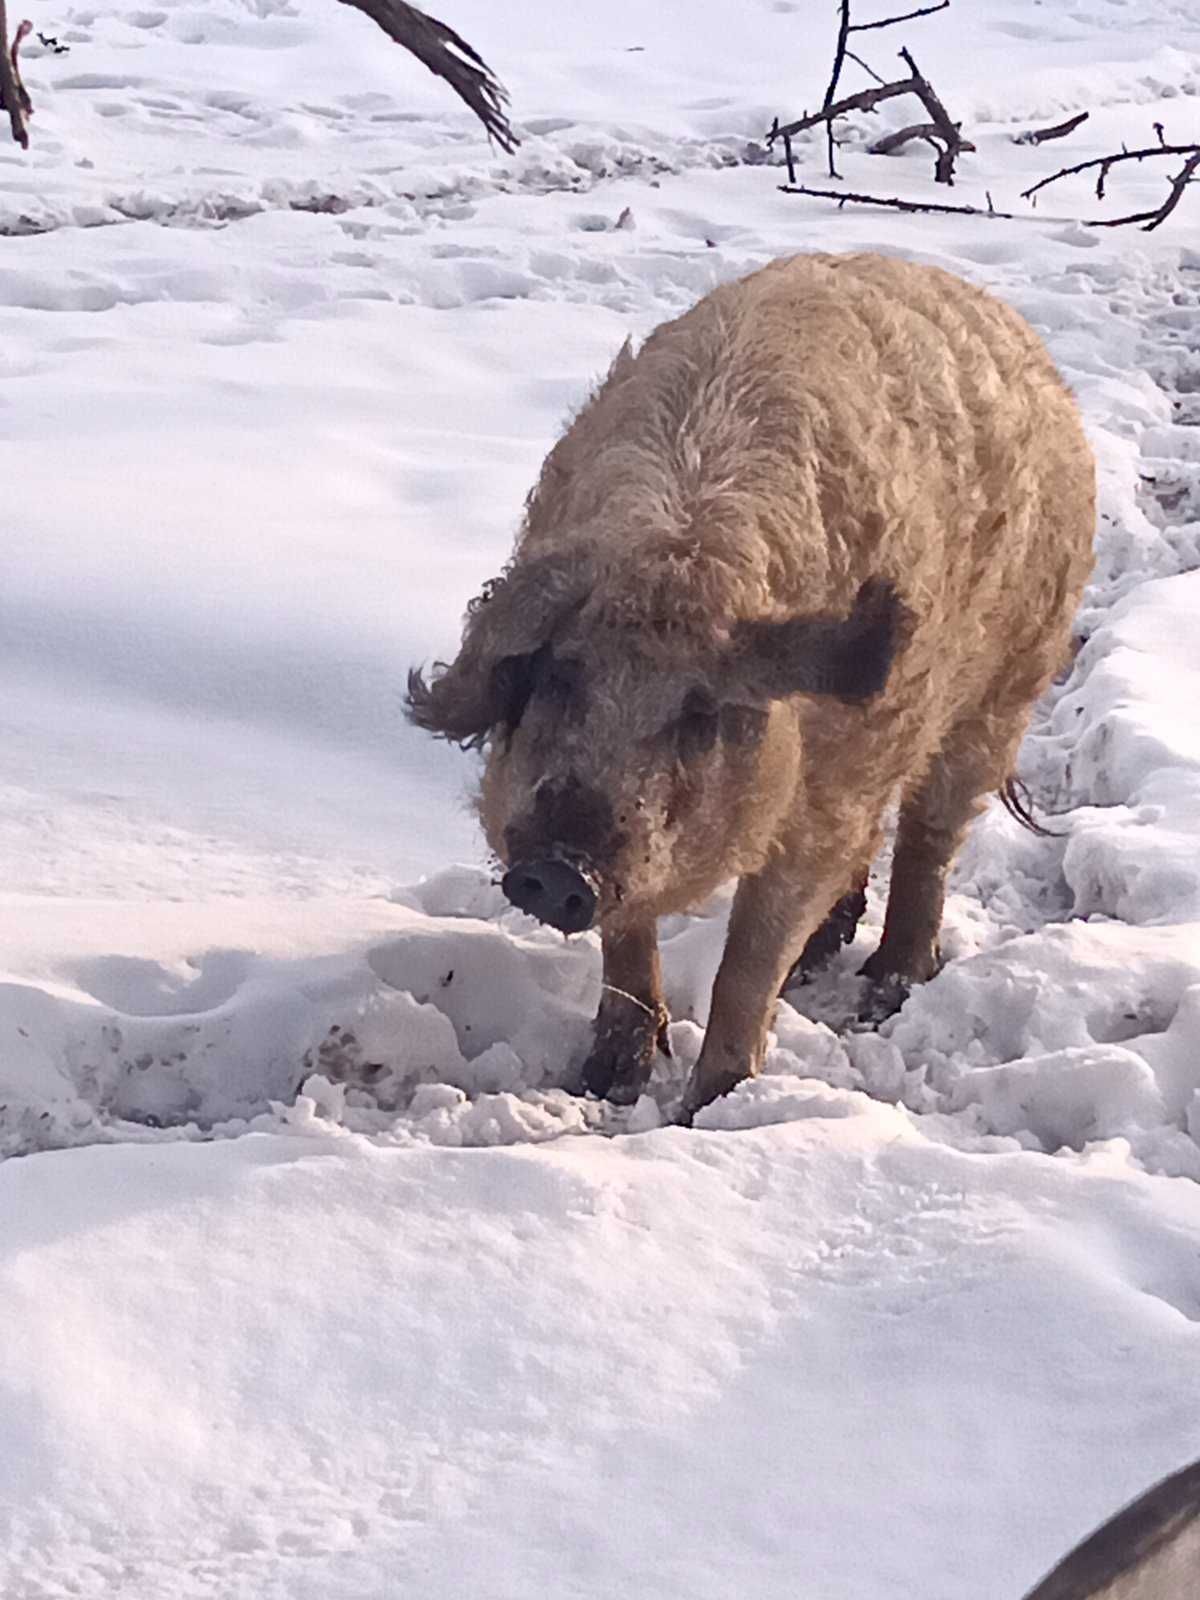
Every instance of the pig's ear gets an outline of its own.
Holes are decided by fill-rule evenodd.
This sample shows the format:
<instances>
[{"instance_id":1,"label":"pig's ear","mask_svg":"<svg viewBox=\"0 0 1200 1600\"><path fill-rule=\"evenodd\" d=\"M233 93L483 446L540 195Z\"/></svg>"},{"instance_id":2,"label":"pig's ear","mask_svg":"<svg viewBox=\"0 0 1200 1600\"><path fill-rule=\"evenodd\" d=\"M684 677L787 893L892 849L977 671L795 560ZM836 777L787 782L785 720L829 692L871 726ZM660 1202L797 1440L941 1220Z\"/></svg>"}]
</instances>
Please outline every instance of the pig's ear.
<instances>
[{"instance_id":1,"label":"pig's ear","mask_svg":"<svg viewBox=\"0 0 1200 1600\"><path fill-rule=\"evenodd\" d=\"M894 658L911 631L912 617L889 581L874 578L861 586L849 615L839 618L823 615L741 622L734 630L726 680L736 697L759 702L783 698L802 693L834 697L848 703L864 702L884 689Z\"/></svg>"},{"instance_id":2,"label":"pig's ear","mask_svg":"<svg viewBox=\"0 0 1200 1600\"><path fill-rule=\"evenodd\" d=\"M425 730L468 748L480 747L494 731L512 732L519 722L532 691L538 657L563 618L580 602L583 577L578 565L570 566L556 556L518 559L504 575L490 583L468 609L462 646L454 663L437 663L429 679L416 668L408 674L406 710L410 720Z\"/></svg>"},{"instance_id":3,"label":"pig's ear","mask_svg":"<svg viewBox=\"0 0 1200 1600\"><path fill-rule=\"evenodd\" d=\"M467 748L478 748L494 730L513 731L519 722L530 697L538 652L506 656L490 663L464 663L461 655L454 664L436 663L429 679L418 668L408 671L406 709L409 719L421 729Z\"/></svg>"}]
</instances>

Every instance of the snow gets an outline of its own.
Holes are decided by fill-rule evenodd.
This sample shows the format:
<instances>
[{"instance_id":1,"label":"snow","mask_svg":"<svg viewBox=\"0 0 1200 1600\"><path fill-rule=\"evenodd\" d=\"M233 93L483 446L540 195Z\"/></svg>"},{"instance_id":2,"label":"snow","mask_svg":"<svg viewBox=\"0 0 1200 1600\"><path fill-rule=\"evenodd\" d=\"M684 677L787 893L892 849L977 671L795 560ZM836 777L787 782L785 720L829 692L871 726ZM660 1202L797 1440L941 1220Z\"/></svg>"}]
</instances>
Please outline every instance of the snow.
<instances>
[{"instance_id":1,"label":"snow","mask_svg":"<svg viewBox=\"0 0 1200 1600\"><path fill-rule=\"evenodd\" d=\"M507 81L524 144L501 157L442 86L331 0L220 0L134 11L110 1L35 16L71 53L27 47L33 145L0 148L0 455L7 519L0 569L0 1155L0 1400L0 1591L16 1600L479 1595L788 1596L1013 1600L1103 1515L1200 1449L1194 1368L1200 1311L1200 404L1200 258L1191 196L1157 234L1081 227L1076 219L1156 205L1172 161L1115 169L1101 207L1084 177L1021 203L1019 191L1061 164L1196 130L1200 26L1191 4L985 0L859 43L882 71L906 42L978 145L950 198L1022 213L1019 221L912 217L783 196L752 141L823 93L834 23L789 3L509 8L458 0L445 13ZM891 249L962 272L1005 296L1039 327L1079 398L1101 471L1097 564L1073 661L1035 716L1021 765L1055 836L1033 839L995 806L977 823L955 873L944 938L950 964L877 1033L854 1029L858 966L880 930L884 860L855 946L780 1006L767 1073L679 1129L671 1121L704 1021L729 895L661 927L673 1051L637 1107L617 1112L575 1092L600 984L595 936L564 940L505 907L470 815L471 762L408 729L399 702L406 666L453 650L463 603L503 563L524 493L554 432L622 342L774 255L805 248ZM863 151L906 107L854 122L840 156L851 188L937 199L925 146L886 160ZM1015 146L1013 133L1087 108L1091 119L1062 145ZM819 136L798 144L804 178L824 187Z\"/></svg>"},{"instance_id":2,"label":"snow","mask_svg":"<svg viewBox=\"0 0 1200 1600\"><path fill-rule=\"evenodd\" d=\"M29 1220L4 1250L3 1301L18 1337L6 1339L4 1486L19 1504L0 1569L6 1594L83 1594L267 1596L303 1600L406 1594L728 1596L750 1576L762 1595L1019 1595L1078 1533L1195 1444L1198 1189L1137 1173L1116 1146L1069 1159L965 1153L929 1142L909 1114L859 1097L830 1098L793 1121L746 1135L671 1129L615 1141L568 1139L547 1147L468 1152L376 1146L325 1126L313 1137L257 1136L198 1147L78 1150L0 1167L6 1212Z\"/></svg>"}]
</instances>

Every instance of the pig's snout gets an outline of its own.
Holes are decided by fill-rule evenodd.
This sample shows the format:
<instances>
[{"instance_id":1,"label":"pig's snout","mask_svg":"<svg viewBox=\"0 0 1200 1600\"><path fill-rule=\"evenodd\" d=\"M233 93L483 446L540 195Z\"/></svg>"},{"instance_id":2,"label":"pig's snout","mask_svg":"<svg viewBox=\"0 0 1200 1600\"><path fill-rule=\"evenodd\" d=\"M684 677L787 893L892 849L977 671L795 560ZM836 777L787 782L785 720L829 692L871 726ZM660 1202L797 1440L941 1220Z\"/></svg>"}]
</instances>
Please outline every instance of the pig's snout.
<instances>
[{"instance_id":1,"label":"pig's snout","mask_svg":"<svg viewBox=\"0 0 1200 1600\"><path fill-rule=\"evenodd\" d=\"M566 934L581 932L591 927L595 916L597 900L596 892L584 874L565 861L553 858L517 862L506 872L501 885L504 895L519 909Z\"/></svg>"}]
</instances>

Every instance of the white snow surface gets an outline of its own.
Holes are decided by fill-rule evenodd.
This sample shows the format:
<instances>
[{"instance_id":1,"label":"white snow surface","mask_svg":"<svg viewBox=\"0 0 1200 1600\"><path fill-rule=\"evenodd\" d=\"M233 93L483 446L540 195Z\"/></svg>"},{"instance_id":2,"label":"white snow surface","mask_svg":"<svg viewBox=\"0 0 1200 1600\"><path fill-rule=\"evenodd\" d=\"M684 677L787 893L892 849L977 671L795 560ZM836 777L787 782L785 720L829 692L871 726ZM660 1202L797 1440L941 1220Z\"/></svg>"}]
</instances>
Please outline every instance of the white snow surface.
<instances>
[{"instance_id":1,"label":"white snow surface","mask_svg":"<svg viewBox=\"0 0 1200 1600\"><path fill-rule=\"evenodd\" d=\"M1052 170L1120 147L1200 137L1200 14L1183 0L955 0L950 12L857 40L881 72L906 42L977 144L951 193L932 185L928 147L872 158L864 145L911 108L853 120L841 156L847 188L1018 211L1020 220L910 216L784 195L756 140L824 93L835 15L787 1L440 7L507 82L523 145L504 158L436 81L334 0L52 7L37 2L35 25L71 48L26 47L24 72L36 105L30 153L0 144L0 452L7 530L0 556L0 1155L0 1300L0 1593L8 1600L600 1596L1015 1600L1090 1525L1200 1448L1200 205L1191 193L1160 232L1084 227L1079 220L1157 205L1175 161L1113 169L1104 203L1081 177L1026 205L1019 190ZM405 667L453 651L463 603L501 564L542 453L620 343L777 254L874 247L941 264L995 289L1039 327L1079 398L1101 470L1097 564L1073 661L1035 716L1021 766L1054 836L1032 838L995 807L979 819L956 870L944 937L948 966L875 1033L854 1028L860 962L879 932L886 860L860 937L819 980L781 1002L767 1072L681 1129L670 1125L721 950L728 896L661 927L674 1052L632 1112L575 1093L600 984L597 939L562 940L504 906L470 813L471 763L407 729L399 705ZM1061 144L1015 146L1013 133L1087 108L1089 123ZM803 180L827 188L817 135L797 143Z\"/></svg>"}]
</instances>

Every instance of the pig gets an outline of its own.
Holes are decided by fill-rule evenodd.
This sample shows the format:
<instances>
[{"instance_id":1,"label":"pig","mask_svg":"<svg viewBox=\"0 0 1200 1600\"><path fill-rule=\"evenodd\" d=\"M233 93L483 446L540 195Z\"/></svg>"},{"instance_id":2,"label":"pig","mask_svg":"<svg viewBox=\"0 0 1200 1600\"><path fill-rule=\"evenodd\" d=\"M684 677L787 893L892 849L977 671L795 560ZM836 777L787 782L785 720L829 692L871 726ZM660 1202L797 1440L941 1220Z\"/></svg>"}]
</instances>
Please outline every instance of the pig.
<instances>
[{"instance_id":1,"label":"pig","mask_svg":"<svg viewBox=\"0 0 1200 1600\"><path fill-rule=\"evenodd\" d=\"M1032 706L1067 655L1071 622L1092 562L1094 466L1075 403L1037 335L1004 303L943 270L879 254L809 254L778 261L712 292L633 351L630 341L546 458L508 565L469 607L457 658L409 675L408 714L420 728L485 754L478 810L511 903L567 935L599 927L604 985L583 1081L593 1093L626 1104L642 1094L668 1029L655 919L692 909L729 880L738 880L702 1049L683 1096L682 1120L762 1067L775 1000L798 958L808 964L852 938L890 806L900 810L883 935L864 968L884 1011L937 972L946 875L971 819L995 790L1017 805L1013 764Z\"/></svg>"},{"instance_id":2,"label":"pig","mask_svg":"<svg viewBox=\"0 0 1200 1600\"><path fill-rule=\"evenodd\" d=\"M1024 1600L1194 1600L1200 1593L1200 1461L1195 1461L1160 1482L1114 1516L1069 1553L1027 1596Z\"/></svg>"}]
</instances>

